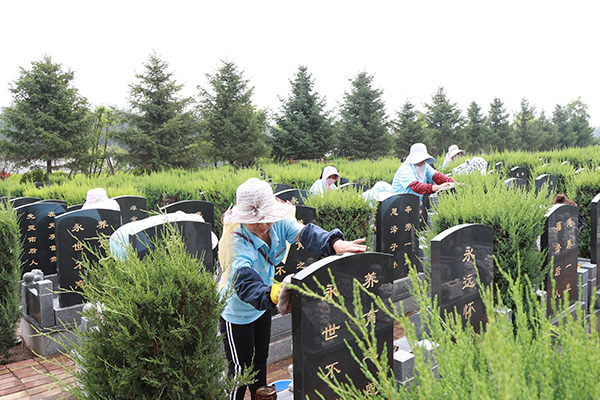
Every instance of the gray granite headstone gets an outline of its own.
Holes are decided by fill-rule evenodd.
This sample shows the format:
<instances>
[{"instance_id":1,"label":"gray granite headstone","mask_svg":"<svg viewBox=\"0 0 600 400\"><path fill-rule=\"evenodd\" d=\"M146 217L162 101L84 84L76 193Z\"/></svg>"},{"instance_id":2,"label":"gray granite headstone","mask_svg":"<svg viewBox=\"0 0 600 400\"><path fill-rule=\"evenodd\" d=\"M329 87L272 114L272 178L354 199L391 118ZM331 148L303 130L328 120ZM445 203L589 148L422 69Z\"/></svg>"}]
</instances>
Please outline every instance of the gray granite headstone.
<instances>
[{"instance_id":1,"label":"gray granite headstone","mask_svg":"<svg viewBox=\"0 0 600 400\"><path fill-rule=\"evenodd\" d=\"M304 205L304 199L308 198L309 192L305 190L295 189L289 189L274 193L275 196L284 201L288 201L294 205Z\"/></svg>"},{"instance_id":2,"label":"gray granite headstone","mask_svg":"<svg viewBox=\"0 0 600 400\"><path fill-rule=\"evenodd\" d=\"M536 197L545 185L547 192L546 199L553 195L552 194L556 192L557 185L558 181L556 176L551 174L542 174L535 179L535 191Z\"/></svg>"},{"instance_id":3,"label":"gray granite headstone","mask_svg":"<svg viewBox=\"0 0 600 400\"><path fill-rule=\"evenodd\" d=\"M205 201L201 200L185 200L173 203L164 206L159 209L163 213L173 213L179 211L190 214L195 214L199 215L208 223L214 226L214 206L212 202Z\"/></svg>"},{"instance_id":4,"label":"gray granite headstone","mask_svg":"<svg viewBox=\"0 0 600 400\"><path fill-rule=\"evenodd\" d=\"M40 269L44 275L51 275L57 273L57 265L55 231L56 223L54 218L66 212L66 208L61 204L46 202L37 202L17 207L15 210L19 219L19 225L22 241L23 239L23 251L21 258L22 272L28 272L34 269Z\"/></svg>"},{"instance_id":5,"label":"gray granite headstone","mask_svg":"<svg viewBox=\"0 0 600 400\"><path fill-rule=\"evenodd\" d=\"M304 248L302 244L298 242L291 245L287 257L282 264L275 267L275 280L282 281L287 274L296 273L301 271L322 257L321 253L310 251ZM316 224L316 208L298 205L296 207L295 216L298 221L303 224L311 223Z\"/></svg>"},{"instance_id":6,"label":"gray granite headstone","mask_svg":"<svg viewBox=\"0 0 600 400\"><path fill-rule=\"evenodd\" d=\"M121 214L122 224L139 220L146 218L148 216L147 209L147 201L145 197L137 196L127 196L118 196L113 198L119 205L120 210Z\"/></svg>"},{"instance_id":7,"label":"gray granite headstone","mask_svg":"<svg viewBox=\"0 0 600 400\"><path fill-rule=\"evenodd\" d=\"M211 228L211 224L207 222L191 221L178 221L171 224L180 232L187 251L191 255L202 260L207 271L214 272L214 262L212 250ZM130 243L137 252L138 256L142 258L148 254L154 247L153 242L158 239L165 238L173 232L168 229L167 224L160 224L148 228L129 237ZM166 240L179 240L176 235L173 235Z\"/></svg>"},{"instance_id":8,"label":"gray granite headstone","mask_svg":"<svg viewBox=\"0 0 600 400\"><path fill-rule=\"evenodd\" d=\"M121 216L120 211L104 209L86 209L69 212L56 217L57 266L58 281L60 288L79 290L81 277L85 272L85 268L82 262L84 253L91 262L97 261L97 257L92 254L90 250L104 254L107 249L100 248L99 235L109 236L121 225ZM84 298L78 293L67 292L58 294L60 307L67 307L82 303ZM87 245L90 249L85 248Z\"/></svg>"},{"instance_id":9,"label":"gray granite headstone","mask_svg":"<svg viewBox=\"0 0 600 400\"><path fill-rule=\"evenodd\" d=\"M406 255L413 266L421 271L421 264L418 256L419 245L416 231L419 224L419 197L412 194L400 194L389 197L379 204L376 215L376 251L393 255L394 280L408 276L409 265L405 257Z\"/></svg>"},{"instance_id":10,"label":"gray granite headstone","mask_svg":"<svg viewBox=\"0 0 600 400\"><path fill-rule=\"evenodd\" d=\"M434 237L431 241L431 292L432 298L437 297L442 317L455 310L462 316L463 325L470 323L477 332L481 325L487 323L486 314L477 283L477 275L484 286L490 285L493 281L494 276L493 263L493 229L490 225L478 224L462 224L448 229Z\"/></svg>"},{"instance_id":11,"label":"gray granite headstone","mask_svg":"<svg viewBox=\"0 0 600 400\"><path fill-rule=\"evenodd\" d=\"M346 326L347 319L344 314L321 299L302 296L296 290L292 294L293 366L294 400L318 399L317 391L326 399L336 399L329 387L317 376L320 369L327 376L334 376L342 382L351 382L361 390L372 390L372 385L351 355L348 344L360 358L362 354L349 329L354 329L352 325ZM354 281L386 301L393 295L393 272L391 255L379 253L364 253L331 256L316 262L293 277L292 283L301 286L305 285L310 289L327 297L343 297L352 314L354 312L353 293ZM390 369L392 367L393 335L393 321L382 310L378 310L368 295L360 291L363 310L358 310L369 324L373 324L378 344L377 353L381 353L385 344ZM321 284L324 290L320 289L315 279ZM335 279L336 292L331 276Z\"/></svg>"},{"instance_id":12,"label":"gray granite headstone","mask_svg":"<svg viewBox=\"0 0 600 400\"><path fill-rule=\"evenodd\" d=\"M551 301L554 301L558 311L562 311L561 304L565 291L569 291L569 300L571 304L578 300L577 289L577 265L578 261L577 252L577 238L578 206L563 204L556 204L551 207L546 214L545 228L541 238L541 248L548 250L546 264L553 262L553 266L548 275L546 280L547 302L547 315L552 313ZM556 285L552 290L552 283Z\"/></svg>"}]
</instances>

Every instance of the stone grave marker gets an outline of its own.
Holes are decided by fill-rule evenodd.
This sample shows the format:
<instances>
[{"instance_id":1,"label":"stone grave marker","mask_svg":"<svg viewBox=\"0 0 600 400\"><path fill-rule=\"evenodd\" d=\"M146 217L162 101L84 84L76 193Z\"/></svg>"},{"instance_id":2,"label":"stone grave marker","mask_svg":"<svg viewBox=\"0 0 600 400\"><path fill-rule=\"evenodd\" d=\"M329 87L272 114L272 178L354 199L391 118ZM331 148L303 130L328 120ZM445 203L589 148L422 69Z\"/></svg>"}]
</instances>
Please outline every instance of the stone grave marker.
<instances>
[{"instance_id":1,"label":"stone grave marker","mask_svg":"<svg viewBox=\"0 0 600 400\"><path fill-rule=\"evenodd\" d=\"M548 174L542 174L535 179L535 192L536 196L541 190L546 185L547 191L546 199L553 195L552 194L556 192L557 185L558 181L556 175Z\"/></svg>"},{"instance_id":2,"label":"stone grave marker","mask_svg":"<svg viewBox=\"0 0 600 400\"><path fill-rule=\"evenodd\" d=\"M408 276L409 266L405 258L405 254L412 264L420 271L422 271L421 265L418 255L419 245L416 232L419 225L419 197L412 194L399 194L390 197L379 203L376 215L376 251L384 253L392 254L393 260L394 280L400 279Z\"/></svg>"},{"instance_id":3,"label":"stone grave marker","mask_svg":"<svg viewBox=\"0 0 600 400\"><path fill-rule=\"evenodd\" d=\"M340 185L339 189L346 190L354 190L358 192L359 193L363 193L369 189L368 185L357 183L351 182L344 184Z\"/></svg>"},{"instance_id":4,"label":"stone grave marker","mask_svg":"<svg viewBox=\"0 0 600 400\"><path fill-rule=\"evenodd\" d=\"M277 193L285 190L292 189L290 185L279 183L271 183L272 188L274 193Z\"/></svg>"},{"instance_id":5,"label":"stone grave marker","mask_svg":"<svg viewBox=\"0 0 600 400\"><path fill-rule=\"evenodd\" d=\"M122 224L146 218L148 216L147 209L147 201L145 197L137 196L118 196L113 198L119 205L120 210L121 214Z\"/></svg>"},{"instance_id":6,"label":"stone grave marker","mask_svg":"<svg viewBox=\"0 0 600 400\"><path fill-rule=\"evenodd\" d=\"M275 280L282 281L286 275L293 273L298 273L322 257L322 253L310 251L305 249L302 244L298 242L290 245L287 256L283 263L275 267ZM312 207L298 205L296 206L295 217L301 223L306 224L311 223L316 224L316 209Z\"/></svg>"},{"instance_id":7,"label":"stone grave marker","mask_svg":"<svg viewBox=\"0 0 600 400\"><path fill-rule=\"evenodd\" d=\"M563 204L556 204L551 207L546 214L545 228L541 238L541 249L548 249L546 265L550 264L553 259L553 266L548 275L546 280L547 302L547 315L552 314L551 302L554 301L558 311L562 310L562 300L565 291L569 291L569 300L571 305L578 300L577 293L577 269L578 257L577 238L578 206ZM554 281L555 288L551 289Z\"/></svg>"},{"instance_id":8,"label":"stone grave marker","mask_svg":"<svg viewBox=\"0 0 600 400\"><path fill-rule=\"evenodd\" d=\"M529 180L529 173L527 168L519 166L515 166L517 167L513 167L510 171L510 177L515 178L519 178L524 180L527 181Z\"/></svg>"},{"instance_id":9,"label":"stone grave marker","mask_svg":"<svg viewBox=\"0 0 600 400\"><path fill-rule=\"evenodd\" d=\"M78 289L81 275L86 272L82 263L84 253L90 261L97 261L96 257L91 254L89 250L84 248L84 244L95 250L104 252L108 249L100 249L99 235L109 236L121 225L121 216L120 211L104 209L86 209L69 212L56 217L57 267L59 287L66 289ZM78 293L59 293L59 307L69 307L83 302L82 296Z\"/></svg>"},{"instance_id":10,"label":"stone grave marker","mask_svg":"<svg viewBox=\"0 0 600 400\"><path fill-rule=\"evenodd\" d=\"M586 170L584 169L586 168L580 168L576 170L575 173L576 174L578 174Z\"/></svg>"},{"instance_id":11,"label":"stone grave marker","mask_svg":"<svg viewBox=\"0 0 600 400\"><path fill-rule=\"evenodd\" d=\"M344 185L351 182L350 181L348 178L340 177L339 182L340 185Z\"/></svg>"},{"instance_id":12,"label":"stone grave marker","mask_svg":"<svg viewBox=\"0 0 600 400\"><path fill-rule=\"evenodd\" d=\"M57 265L55 231L56 226L55 217L60 215L66 212L66 208L61 204L46 202L37 202L17 207L15 210L19 219L19 224L21 235L23 242L23 252L21 256L22 273L31 272L34 269L40 269L44 275L51 275L57 273Z\"/></svg>"},{"instance_id":13,"label":"stone grave marker","mask_svg":"<svg viewBox=\"0 0 600 400\"><path fill-rule=\"evenodd\" d=\"M67 212L79 210L83 207L83 202L82 204L78 204L69 206L67 208Z\"/></svg>"},{"instance_id":14,"label":"stone grave marker","mask_svg":"<svg viewBox=\"0 0 600 400\"><path fill-rule=\"evenodd\" d=\"M504 181L503 184L507 187L511 189L514 189L527 190L528 186L528 182L526 180L519 178L509 178Z\"/></svg>"},{"instance_id":15,"label":"stone grave marker","mask_svg":"<svg viewBox=\"0 0 600 400\"><path fill-rule=\"evenodd\" d=\"M294 205L304 205L304 199L308 198L309 192L305 190L295 189L288 189L277 193L276 191L275 196L282 200L287 201Z\"/></svg>"},{"instance_id":16,"label":"stone grave marker","mask_svg":"<svg viewBox=\"0 0 600 400\"><path fill-rule=\"evenodd\" d=\"M496 162L494 167L495 169L496 170L502 172L502 171L504 167L504 162L502 161L498 162Z\"/></svg>"},{"instance_id":17,"label":"stone grave marker","mask_svg":"<svg viewBox=\"0 0 600 400\"><path fill-rule=\"evenodd\" d=\"M433 299L437 296L442 317L455 310L462 316L462 320L464 327L469 322L478 333L481 323L486 324L486 314L477 283L477 273L483 286L489 286L493 281L494 276L493 263L493 229L490 225L478 224L462 224L445 230L431 240L431 294Z\"/></svg>"},{"instance_id":18,"label":"stone grave marker","mask_svg":"<svg viewBox=\"0 0 600 400\"><path fill-rule=\"evenodd\" d=\"M600 217L599 206L600 208L600 192L592 200L590 204L591 214L591 235L590 248L591 252L590 257L590 263L598 265L598 258L600 247L600 225L598 220ZM598 281L600 282L600 276L597 276ZM600 269L596 270L600 272Z\"/></svg>"},{"instance_id":19,"label":"stone grave marker","mask_svg":"<svg viewBox=\"0 0 600 400\"><path fill-rule=\"evenodd\" d=\"M430 195L423 195L420 203L419 210L419 230L426 230L429 226L429 212L431 208L430 199Z\"/></svg>"},{"instance_id":20,"label":"stone grave marker","mask_svg":"<svg viewBox=\"0 0 600 400\"><path fill-rule=\"evenodd\" d=\"M48 202L51 203L55 203L60 204L66 208L67 208L67 201L63 200L55 199L44 199L39 201L39 202L44 203Z\"/></svg>"},{"instance_id":21,"label":"stone grave marker","mask_svg":"<svg viewBox=\"0 0 600 400\"><path fill-rule=\"evenodd\" d=\"M566 160L562 162L561 161L561 165L568 165L571 163L567 160Z\"/></svg>"},{"instance_id":22,"label":"stone grave marker","mask_svg":"<svg viewBox=\"0 0 600 400\"><path fill-rule=\"evenodd\" d=\"M153 226L129 236L130 243L137 253L140 258L145 257L154 247L152 242L158 238L164 238L167 234L172 236L167 240L180 240L176 235L171 235L167 225L172 225L180 232L186 248L189 254L197 258L202 260L207 271L214 272L214 262L212 249L211 232L211 224L207 222L191 221L177 221L177 222L161 224Z\"/></svg>"},{"instance_id":23,"label":"stone grave marker","mask_svg":"<svg viewBox=\"0 0 600 400\"><path fill-rule=\"evenodd\" d=\"M351 381L356 387L373 393L372 385L360 370L358 365L352 357L345 341L351 346L359 357L362 353L359 348L347 325L345 315L322 300L300 295L297 291L292 291L293 371L294 400L318 399L317 391L326 399L335 399L333 393L318 376L319 370L344 382ZM343 297L347 306L353 314L353 286L355 280L364 287L387 302L393 293L393 272L391 255L379 253L363 253L331 256L316 262L292 278L292 283L301 286L306 285L309 289L328 297ZM386 315L383 310L371 309L374 305L370 297L360 291L363 308L361 312L368 323L373 324L378 342L378 354L382 353L385 344L391 369L393 345L393 320ZM324 292L319 289L315 279L325 288ZM331 276L335 277L334 287Z\"/></svg>"},{"instance_id":24,"label":"stone grave marker","mask_svg":"<svg viewBox=\"0 0 600 400\"><path fill-rule=\"evenodd\" d=\"M24 205L29 204L40 201L41 199L37 197L16 197L18 198L14 198L10 199L10 203L13 209L21 206Z\"/></svg>"},{"instance_id":25,"label":"stone grave marker","mask_svg":"<svg viewBox=\"0 0 600 400\"><path fill-rule=\"evenodd\" d=\"M214 206L212 202L205 201L201 200L185 200L169 204L164 206L160 208L160 212L165 213L172 213L177 211L181 211L185 213L192 214L197 214L201 216L206 222L214 226Z\"/></svg>"}]
</instances>

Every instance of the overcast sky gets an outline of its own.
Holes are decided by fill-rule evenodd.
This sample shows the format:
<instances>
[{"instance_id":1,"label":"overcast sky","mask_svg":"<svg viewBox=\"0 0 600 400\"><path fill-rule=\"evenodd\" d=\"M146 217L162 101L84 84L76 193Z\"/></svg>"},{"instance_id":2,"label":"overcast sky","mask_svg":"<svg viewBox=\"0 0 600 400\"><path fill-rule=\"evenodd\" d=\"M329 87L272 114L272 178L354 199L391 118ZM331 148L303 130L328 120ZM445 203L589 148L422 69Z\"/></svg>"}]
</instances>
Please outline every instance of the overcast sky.
<instances>
[{"instance_id":1,"label":"overcast sky","mask_svg":"<svg viewBox=\"0 0 600 400\"><path fill-rule=\"evenodd\" d=\"M255 88L254 101L257 106L277 111L290 91L290 82L300 65L306 65L315 82L315 90L326 99L330 109L337 107L350 87L349 80L362 70L374 76L374 87L383 89L388 115L393 116L408 99L421 111L441 85L451 101L457 103L465 115L469 104L475 100L487 114L492 99L499 97L513 117L523 97L550 118L556 104L565 105L578 98L587 104L592 126L600 126L600 75L598 66L600 1L454 1L450 0L370 1L287 0L203 1L121 1L0 0L1 61L0 66L0 107L9 106L13 100L8 85L19 77L19 66L28 69L45 55L75 72L74 84L91 104L127 107L128 85L137 81L134 74L144 72L143 65L152 51L168 62L177 82L185 85L183 95L197 95L197 85L206 86L205 74L214 72L223 60L234 61Z\"/></svg>"}]
</instances>

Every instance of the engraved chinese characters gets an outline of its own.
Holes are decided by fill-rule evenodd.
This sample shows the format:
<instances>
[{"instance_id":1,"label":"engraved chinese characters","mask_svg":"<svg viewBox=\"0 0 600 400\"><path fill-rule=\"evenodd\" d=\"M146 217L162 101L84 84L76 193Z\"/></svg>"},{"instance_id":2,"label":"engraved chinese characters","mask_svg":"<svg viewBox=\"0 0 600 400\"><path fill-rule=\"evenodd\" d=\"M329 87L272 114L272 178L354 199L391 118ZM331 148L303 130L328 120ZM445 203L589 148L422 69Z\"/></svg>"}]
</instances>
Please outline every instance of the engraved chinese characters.
<instances>
[{"instance_id":1,"label":"engraved chinese characters","mask_svg":"<svg viewBox=\"0 0 600 400\"><path fill-rule=\"evenodd\" d=\"M298 242L291 244L287 257L282 264L275 267L275 279L281 281L289 274L298 272L304 269L322 257L321 253L306 250L300 242ZM295 213L296 219L303 224L311 223L316 224L316 209L311 207L297 205Z\"/></svg>"},{"instance_id":2,"label":"engraved chinese characters","mask_svg":"<svg viewBox=\"0 0 600 400\"><path fill-rule=\"evenodd\" d=\"M284 201L288 201L294 205L304 205L304 199L308 198L308 193L306 190L292 189L289 189L274 193L276 197Z\"/></svg>"},{"instance_id":3,"label":"engraved chinese characters","mask_svg":"<svg viewBox=\"0 0 600 400\"><path fill-rule=\"evenodd\" d=\"M23 273L31 271L33 269L41 269L44 275L57 274L57 265L55 231L55 217L66 212L66 208L63 205L49 202L43 203L39 202L18 207L15 210L18 216L21 235L23 242L23 252L21 258Z\"/></svg>"},{"instance_id":4,"label":"engraved chinese characters","mask_svg":"<svg viewBox=\"0 0 600 400\"><path fill-rule=\"evenodd\" d=\"M493 228L487 225L479 224L462 224L448 229L434 237L431 241L431 294L434 299L436 295L442 316L455 310L462 315L463 325L469 323L479 332L480 322L485 322L485 312L476 280L478 274L481 282L485 287L493 282Z\"/></svg>"},{"instance_id":5,"label":"engraved chinese characters","mask_svg":"<svg viewBox=\"0 0 600 400\"><path fill-rule=\"evenodd\" d=\"M119 205L121 213L122 223L134 222L134 221L143 219L147 217L147 202L145 197L135 196L118 196L113 198Z\"/></svg>"},{"instance_id":6,"label":"engraved chinese characters","mask_svg":"<svg viewBox=\"0 0 600 400\"><path fill-rule=\"evenodd\" d=\"M157 237L173 241L179 240L183 239L187 252L192 256L202 260L207 271L214 272L214 263L212 251L211 232L211 224L206 222L192 221L178 221L172 223L174 227L181 235L181 237L177 236L174 232L169 230L167 224L155 225L135 234L130 235L129 239L132 246L137 252L139 257L142 258L154 247L152 243Z\"/></svg>"},{"instance_id":7,"label":"engraved chinese characters","mask_svg":"<svg viewBox=\"0 0 600 400\"><path fill-rule=\"evenodd\" d=\"M526 181L530 180L529 179L529 173L527 168L519 166L515 166L517 167L513 167L510 171L510 176L513 178L518 178L523 179Z\"/></svg>"},{"instance_id":8,"label":"engraved chinese characters","mask_svg":"<svg viewBox=\"0 0 600 400\"><path fill-rule=\"evenodd\" d=\"M360 358L362 353L348 328L345 315L322 299L309 298L294 291L292 295L292 313L294 384L294 399L318 399L317 391L327 399L336 399L332 392L318 376L319 370L344 382L349 379L358 387L368 391L374 389L352 357L345 341L351 346ZM313 264L293 277L292 282L297 285L305 285L310 289L327 297L343 297L347 306L353 312L353 286L355 280L367 290L379 296L387 303L393 293L393 280L392 255L377 253L358 254L328 257ZM378 355L386 344L388 360L392 361L393 322L383 311L376 308L370 310L373 303L370 297L360 291L363 308L361 312L368 324L374 324L378 345ZM318 288L315 278L324 287L324 291ZM331 276L336 278L334 287Z\"/></svg>"},{"instance_id":9,"label":"engraved chinese characters","mask_svg":"<svg viewBox=\"0 0 600 400\"><path fill-rule=\"evenodd\" d=\"M541 247L548 250L546 264L550 264L553 258L553 266L546 280L547 300L547 315L552 313L551 303L553 300L558 307L566 291L569 292L570 304L577 300L577 264L578 260L577 251L577 237L578 207L564 204L556 204L550 208L546 214L545 230L541 238ZM555 285L554 290L552 286L553 281Z\"/></svg>"},{"instance_id":10,"label":"engraved chinese characters","mask_svg":"<svg viewBox=\"0 0 600 400\"><path fill-rule=\"evenodd\" d=\"M417 256L418 250L417 228L419 223L419 197L412 194L400 194L389 197L379 204L376 216L376 250L380 252L392 254L393 258L394 279L399 279L408 276L409 265L405 257L406 254L412 265L421 271L421 266L420 261Z\"/></svg>"},{"instance_id":11,"label":"engraved chinese characters","mask_svg":"<svg viewBox=\"0 0 600 400\"><path fill-rule=\"evenodd\" d=\"M558 181L556 175L546 174L542 174L535 179L535 192L536 196L541 191L544 186L546 186L547 193L546 198L549 198L556 190Z\"/></svg>"},{"instance_id":12,"label":"engraved chinese characters","mask_svg":"<svg viewBox=\"0 0 600 400\"><path fill-rule=\"evenodd\" d=\"M80 275L85 272L82 262L84 253L90 262L97 260L88 250L84 248L84 244L94 250L103 251L107 250L99 248L100 244L97 238L101 234L109 236L120 226L121 216L119 211L104 209L88 209L69 212L56 217L56 232L58 265L57 266L59 287L66 289L77 289L81 283ZM59 298L60 307L68 307L82 302L82 296L77 293L60 293Z\"/></svg>"}]
</instances>

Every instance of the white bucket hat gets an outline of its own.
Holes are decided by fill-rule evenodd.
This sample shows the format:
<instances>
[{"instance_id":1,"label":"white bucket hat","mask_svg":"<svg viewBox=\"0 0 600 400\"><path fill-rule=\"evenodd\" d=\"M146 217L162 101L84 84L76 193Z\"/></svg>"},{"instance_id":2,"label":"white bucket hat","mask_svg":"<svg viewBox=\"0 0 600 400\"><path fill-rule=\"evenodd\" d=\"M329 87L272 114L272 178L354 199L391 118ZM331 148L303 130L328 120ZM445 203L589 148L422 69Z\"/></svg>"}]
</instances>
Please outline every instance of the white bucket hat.
<instances>
[{"instance_id":1,"label":"white bucket hat","mask_svg":"<svg viewBox=\"0 0 600 400\"><path fill-rule=\"evenodd\" d=\"M337 175L339 178L339 174L336 168L332 166L328 166L324 168L323 173L323 179L326 179L333 175Z\"/></svg>"},{"instance_id":2,"label":"white bucket hat","mask_svg":"<svg viewBox=\"0 0 600 400\"><path fill-rule=\"evenodd\" d=\"M417 164L423 161L427 161L427 163L432 164L435 162L435 158L428 154L427 149L425 144L421 143L416 143L411 146L409 155L406 160L407 161L412 164Z\"/></svg>"},{"instance_id":3,"label":"white bucket hat","mask_svg":"<svg viewBox=\"0 0 600 400\"><path fill-rule=\"evenodd\" d=\"M464 156L465 155L465 151L460 149L459 148L457 145L451 145L448 150L448 156L447 158L451 159L458 155Z\"/></svg>"},{"instance_id":4,"label":"white bucket hat","mask_svg":"<svg viewBox=\"0 0 600 400\"><path fill-rule=\"evenodd\" d=\"M103 188L95 188L87 191L86 200L81 209L109 209L113 210L120 211L119 203L116 200L108 198L106 190Z\"/></svg>"},{"instance_id":5,"label":"white bucket hat","mask_svg":"<svg viewBox=\"0 0 600 400\"><path fill-rule=\"evenodd\" d=\"M226 211L223 217L224 223L272 223L283 219L293 212L294 206L288 202L285 203L277 199L273 194L272 188L268 183L256 178L250 178L239 186L236 191L236 205Z\"/></svg>"}]
</instances>

